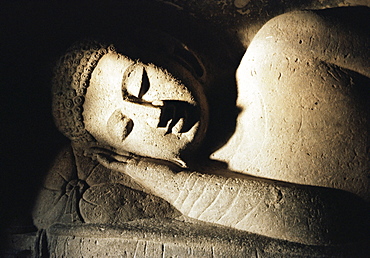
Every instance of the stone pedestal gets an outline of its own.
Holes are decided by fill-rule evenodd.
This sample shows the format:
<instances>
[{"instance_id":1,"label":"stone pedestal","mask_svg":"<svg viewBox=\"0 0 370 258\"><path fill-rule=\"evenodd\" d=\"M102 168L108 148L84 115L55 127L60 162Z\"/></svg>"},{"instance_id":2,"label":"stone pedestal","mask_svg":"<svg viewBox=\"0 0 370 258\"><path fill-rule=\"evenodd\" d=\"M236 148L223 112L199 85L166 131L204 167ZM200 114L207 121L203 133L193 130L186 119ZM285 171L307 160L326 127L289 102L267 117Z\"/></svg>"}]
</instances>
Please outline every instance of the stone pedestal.
<instances>
[{"instance_id":1,"label":"stone pedestal","mask_svg":"<svg viewBox=\"0 0 370 258\"><path fill-rule=\"evenodd\" d=\"M334 246L312 246L299 244L287 241L283 241L224 227L219 227L208 224L175 220L162 220L146 219L117 226L111 226L95 224L68 225L64 224L55 224L47 230L39 233L20 234L12 235L11 240L13 251L8 253L8 257L21 254L32 257L366 257L370 250L368 241Z\"/></svg>"}]
</instances>

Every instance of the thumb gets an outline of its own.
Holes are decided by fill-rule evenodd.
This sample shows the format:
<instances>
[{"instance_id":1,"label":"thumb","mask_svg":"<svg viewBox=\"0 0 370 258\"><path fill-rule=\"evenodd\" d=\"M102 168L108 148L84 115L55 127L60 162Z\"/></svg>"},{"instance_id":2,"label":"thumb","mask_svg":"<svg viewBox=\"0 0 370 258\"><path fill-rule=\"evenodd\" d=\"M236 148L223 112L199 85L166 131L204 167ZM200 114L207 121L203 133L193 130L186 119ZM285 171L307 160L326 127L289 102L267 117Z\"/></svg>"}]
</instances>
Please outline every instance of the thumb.
<instances>
[{"instance_id":1,"label":"thumb","mask_svg":"<svg viewBox=\"0 0 370 258\"><path fill-rule=\"evenodd\" d=\"M100 153L96 153L96 157L99 163L106 167L106 168L122 172L125 172L126 170L127 165L132 163L135 162L135 159L131 157L114 154Z\"/></svg>"}]
</instances>

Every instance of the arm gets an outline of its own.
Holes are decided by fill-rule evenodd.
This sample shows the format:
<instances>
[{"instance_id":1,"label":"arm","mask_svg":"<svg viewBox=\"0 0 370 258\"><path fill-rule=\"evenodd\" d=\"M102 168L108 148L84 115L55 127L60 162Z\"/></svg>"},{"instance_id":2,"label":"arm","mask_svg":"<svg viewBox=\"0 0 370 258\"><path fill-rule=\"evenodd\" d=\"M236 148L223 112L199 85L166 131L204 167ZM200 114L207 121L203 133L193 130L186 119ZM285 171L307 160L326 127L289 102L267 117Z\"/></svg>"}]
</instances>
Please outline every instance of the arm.
<instances>
[{"instance_id":1,"label":"arm","mask_svg":"<svg viewBox=\"0 0 370 258\"><path fill-rule=\"evenodd\" d=\"M129 158L118 155L108 156L98 155L98 160L107 167L126 173L156 194L169 202L185 215L202 221L209 222L276 238L307 244L326 244L346 233L347 228L340 228L342 224L358 233L358 228L352 226L359 221L346 221L336 223L339 217L345 219L349 202L343 202L343 195L349 197L339 191L321 188L294 185L244 176L227 177L183 171L178 172L167 164L160 164L144 158ZM352 209L347 211L357 212Z\"/></svg>"}]
</instances>

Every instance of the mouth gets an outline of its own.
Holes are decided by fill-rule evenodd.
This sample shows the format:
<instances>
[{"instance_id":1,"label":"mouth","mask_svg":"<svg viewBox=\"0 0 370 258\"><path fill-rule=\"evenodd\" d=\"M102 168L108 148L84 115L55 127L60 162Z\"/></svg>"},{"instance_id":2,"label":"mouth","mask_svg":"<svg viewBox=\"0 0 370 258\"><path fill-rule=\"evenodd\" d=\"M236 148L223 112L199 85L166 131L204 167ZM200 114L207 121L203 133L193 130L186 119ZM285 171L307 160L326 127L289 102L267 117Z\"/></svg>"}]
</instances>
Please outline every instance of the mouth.
<instances>
[{"instance_id":1,"label":"mouth","mask_svg":"<svg viewBox=\"0 0 370 258\"><path fill-rule=\"evenodd\" d=\"M161 113L159 122L157 126L163 128L167 128L165 135L173 133L185 133L191 130L196 123L200 120L200 116L198 107L187 102L176 100L162 100L161 103Z\"/></svg>"}]
</instances>

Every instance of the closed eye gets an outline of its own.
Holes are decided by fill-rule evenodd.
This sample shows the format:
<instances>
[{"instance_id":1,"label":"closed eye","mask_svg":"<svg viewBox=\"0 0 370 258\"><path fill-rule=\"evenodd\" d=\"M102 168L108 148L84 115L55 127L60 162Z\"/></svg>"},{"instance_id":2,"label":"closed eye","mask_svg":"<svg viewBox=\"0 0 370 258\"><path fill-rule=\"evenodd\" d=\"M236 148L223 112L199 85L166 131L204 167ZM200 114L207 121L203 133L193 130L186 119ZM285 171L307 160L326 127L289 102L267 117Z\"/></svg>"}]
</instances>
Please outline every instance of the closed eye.
<instances>
[{"instance_id":1,"label":"closed eye","mask_svg":"<svg viewBox=\"0 0 370 258\"><path fill-rule=\"evenodd\" d=\"M143 70L140 89L138 96L139 99L141 99L146 93L149 89L150 84L147 72L146 71L145 67L144 66Z\"/></svg>"}]
</instances>

